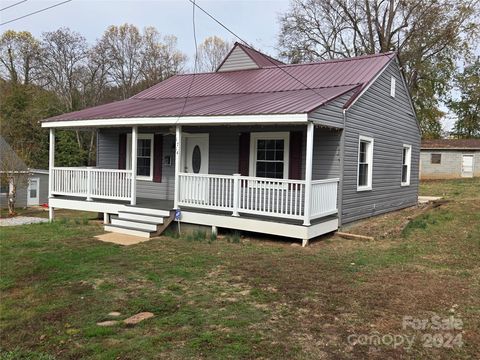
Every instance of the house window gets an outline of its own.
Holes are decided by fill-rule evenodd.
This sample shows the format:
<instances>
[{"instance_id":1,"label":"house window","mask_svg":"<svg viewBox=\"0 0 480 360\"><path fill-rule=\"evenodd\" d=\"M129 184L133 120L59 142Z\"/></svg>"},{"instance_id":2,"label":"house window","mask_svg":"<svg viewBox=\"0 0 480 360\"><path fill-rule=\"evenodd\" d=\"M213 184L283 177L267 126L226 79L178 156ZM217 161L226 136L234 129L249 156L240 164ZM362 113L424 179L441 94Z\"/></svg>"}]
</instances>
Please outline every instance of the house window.
<instances>
[{"instance_id":1,"label":"house window","mask_svg":"<svg viewBox=\"0 0 480 360\"><path fill-rule=\"evenodd\" d=\"M0 183L0 194L8 194L9 192L10 186L8 181L4 180L3 179Z\"/></svg>"},{"instance_id":2,"label":"house window","mask_svg":"<svg viewBox=\"0 0 480 360\"><path fill-rule=\"evenodd\" d=\"M374 140L371 138L360 136L359 138L358 161L357 186L357 191L363 191L372 189L372 179L373 157L373 146Z\"/></svg>"},{"instance_id":3,"label":"house window","mask_svg":"<svg viewBox=\"0 0 480 360\"><path fill-rule=\"evenodd\" d=\"M271 133L252 133L251 136L250 163L250 175L257 177L285 179L288 178L289 141L289 132L273 132Z\"/></svg>"},{"instance_id":4,"label":"house window","mask_svg":"<svg viewBox=\"0 0 480 360\"><path fill-rule=\"evenodd\" d=\"M391 97L395 97L396 83L396 78L392 76L391 79L391 88L390 93Z\"/></svg>"},{"instance_id":5,"label":"house window","mask_svg":"<svg viewBox=\"0 0 480 360\"><path fill-rule=\"evenodd\" d=\"M402 167L401 180L401 184L402 186L406 186L410 185L410 180L411 158L411 145L403 145L402 156Z\"/></svg>"},{"instance_id":6,"label":"house window","mask_svg":"<svg viewBox=\"0 0 480 360\"><path fill-rule=\"evenodd\" d=\"M441 154L437 154L439 153L435 154L431 154L431 164L441 164Z\"/></svg>"},{"instance_id":7,"label":"house window","mask_svg":"<svg viewBox=\"0 0 480 360\"><path fill-rule=\"evenodd\" d=\"M137 179L144 180L153 180L153 134L138 134L137 143ZM127 139L127 154L126 169L132 169L131 148L131 134L128 134Z\"/></svg>"}]
</instances>

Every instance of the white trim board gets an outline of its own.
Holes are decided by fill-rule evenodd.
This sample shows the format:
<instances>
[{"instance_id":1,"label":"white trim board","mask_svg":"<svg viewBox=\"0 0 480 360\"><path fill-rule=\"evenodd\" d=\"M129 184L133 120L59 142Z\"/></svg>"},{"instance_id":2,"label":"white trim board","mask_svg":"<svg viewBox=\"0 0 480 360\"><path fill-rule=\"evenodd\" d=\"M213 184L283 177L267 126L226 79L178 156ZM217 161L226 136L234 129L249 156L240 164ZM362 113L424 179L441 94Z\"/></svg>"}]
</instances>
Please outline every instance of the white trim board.
<instances>
[{"instance_id":1,"label":"white trim board","mask_svg":"<svg viewBox=\"0 0 480 360\"><path fill-rule=\"evenodd\" d=\"M284 170L283 179L288 179L289 169L290 145L290 132L250 132L250 142L249 165L249 176L257 177L256 171L257 157L257 144L258 140L284 140L284 160L283 158Z\"/></svg>"},{"instance_id":2,"label":"white trim board","mask_svg":"<svg viewBox=\"0 0 480 360\"><path fill-rule=\"evenodd\" d=\"M334 231L338 229L338 219L332 219L308 226L289 224L274 221L270 221L241 217L234 217L226 215L220 215L204 213L199 213L187 211L182 211L182 215L181 222L193 224L212 226L260 233L264 233L272 235L289 237L303 240L310 239Z\"/></svg>"},{"instance_id":3,"label":"white trim board","mask_svg":"<svg viewBox=\"0 0 480 360\"><path fill-rule=\"evenodd\" d=\"M356 186L357 192L366 191L370 191L373 187L373 162L374 142L374 138L366 136L359 135L358 143L357 166L357 181ZM368 179L367 185L359 186L360 164L360 145L362 141L369 143L367 150L366 158L368 166Z\"/></svg>"},{"instance_id":4,"label":"white trim board","mask_svg":"<svg viewBox=\"0 0 480 360\"><path fill-rule=\"evenodd\" d=\"M138 150L138 140L142 139L151 141L150 158L150 176L143 176L137 174L136 179L137 180L153 181L154 163L155 159L154 158L154 133L138 133L137 136L137 148ZM126 170L132 170L132 134L128 132L127 136L126 153ZM139 154L137 149L137 158L138 160Z\"/></svg>"},{"instance_id":5,"label":"white trim board","mask_svg":"<svg viewBox=\"0 0 480 360\"><path fill-rule=\"evenodd\" d=\"M238 115L216 116L186 116L180 117L176 116L168 117L149 117L127 118L102 119L84 120L68 120L50 121L42 122L41 126L45 128L64 128L87 127L109 127L122 126L143 125L147 126L160 125L170 126L173 125L214 125L237 124L274 124L283 123L287 124L294 123L307 123L308 119L308 114L304 113L300 114L276 114L254 115Z\"/></svg>"}]
</instances>

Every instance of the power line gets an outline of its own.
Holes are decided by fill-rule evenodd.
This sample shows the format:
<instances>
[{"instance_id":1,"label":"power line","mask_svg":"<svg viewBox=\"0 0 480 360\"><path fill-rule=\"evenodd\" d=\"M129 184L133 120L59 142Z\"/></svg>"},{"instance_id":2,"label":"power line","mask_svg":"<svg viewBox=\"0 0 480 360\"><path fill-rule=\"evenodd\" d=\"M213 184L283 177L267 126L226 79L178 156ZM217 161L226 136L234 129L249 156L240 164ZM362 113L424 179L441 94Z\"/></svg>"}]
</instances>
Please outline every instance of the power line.
<instances>
[{"instance_id":1,"label":"power line","mask_svg":"<svg viewBox=\"0 0 480 360\"><path fill-rule=\"evenodd\" d=\"M184 111L188 100L190 95L190 92L194 82L195 76L196 70L197 72L198 58L198 49L196 33L195 11L196 0L192 0L192 19L193 35L195 47L194 69L191 81L187 90L187 92L183 106L181 111L178 117L177 122L183 114Z\"/></svg>"},{"instance_id":2,"label":"power line","mask_svg":"<svg viewBox=\"0 0 480 360\"><path fill-rule=\"evenodd\" d=\"M11 8L27 1L28 0L24 0L20 1L11 5L5 7L0 9L0 11L1 11Z\"/></svg>"},{"instance_id":3,"label":"power line","mask_svg":"<svg viewBox=\"0 0 480 360\"><path fill-rule=\"evenodd\" d=\"M50 6L27 14L13 19L2 23L0 23L0 26L2 26L13 22L27 17L31 16L50 9L61 5L73 1L71 0L67 0Z\"/></svg>"},{"instance_id":4,"label":"power line","mask_svg":"<svg viewBox=\"0 0 480 360\"><path fill-rule=\"evenodd\" d=\"M243 39L238 35L217 19L207 11L201 7L197 4L196 4L195 0L187 0L190 2L218 24L227 31L234 36L243 43L251 48L255 48L253 46L249 45L249 43ZM308 89L312 91L317 95L326 100L329 99L322 95L293 75L291 74L285 69L275 62L268 56L265 58L272 64L276 66L276 67Z\"/></svg>"}]
</instances>

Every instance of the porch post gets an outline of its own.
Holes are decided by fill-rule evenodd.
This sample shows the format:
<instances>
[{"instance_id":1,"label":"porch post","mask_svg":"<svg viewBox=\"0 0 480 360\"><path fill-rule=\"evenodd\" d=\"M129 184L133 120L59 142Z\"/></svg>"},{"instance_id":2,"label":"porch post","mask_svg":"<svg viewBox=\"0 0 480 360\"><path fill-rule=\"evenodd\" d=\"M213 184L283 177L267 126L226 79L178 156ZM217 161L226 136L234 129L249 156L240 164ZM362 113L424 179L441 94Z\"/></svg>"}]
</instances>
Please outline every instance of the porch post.
<instances>
[{"instance_id":1,"label":"porch post","mask_svg":"<svg viewBox=\"0 0 480 360\"><path fill-rule=\"evenodd\" d=\"M310 121L307 126L306 154L305 173L305 185L304 216L304 220L303 225L310 226L311 202L311 193L313 154L314 130L314 124Z\"/></svg>"},{"instance_id":2,"label":"porch post","mask_svg":"<svg viewBox=\"0 0 480 360\"><path fill-rule=\"evenodd\" d=\"M49 189L49 199L53 198L53 193L52 195L53 190L54 178L54 166L55 154L55 130L54 128L50 128L49 137L49 177L48 181ZM53 207L49 205L49 220L51 223L54 219L54 211Z\"/></svg>"},{"instance_id":3,"label":"porch post","mask_svg":"<svg viewBox=\"0 0 480 360\"><path fill-rule=\"evenodd\" d=\"M180 181L179 176L181 164L182 138L182 127L177 124L176 129L175 162L175 170L174 193L174 210L179 208L180 191L179 187L180 185Z\"/></svg>"},{"instance_id":4,"label":"porch post","mask_svg":"<svg viewBox=\"0 0 480 360\"><path fill-rule=\"evenodd\" d=\"M137 125L132 127L131 146L131 172L132 170L131 179L132 183L131 184L131 205L136 205L136 188L137 166L137 158L138 134L138 129Z\"/></svg>"}]
</instances>

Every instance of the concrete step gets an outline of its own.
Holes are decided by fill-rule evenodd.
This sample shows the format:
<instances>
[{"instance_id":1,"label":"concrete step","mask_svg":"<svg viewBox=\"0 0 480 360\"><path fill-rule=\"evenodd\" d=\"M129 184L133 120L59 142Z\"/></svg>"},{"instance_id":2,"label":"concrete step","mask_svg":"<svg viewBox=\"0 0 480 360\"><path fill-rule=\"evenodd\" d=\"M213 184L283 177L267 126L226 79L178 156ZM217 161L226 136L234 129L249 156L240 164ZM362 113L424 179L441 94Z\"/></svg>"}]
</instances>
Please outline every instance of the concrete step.
<instances>
[{"instance_id":1,"label":"concrete step","mask_svg":"<svg viewBox=\"0 0 480 360\"><path fill-rule=\"evenodd\" d=\"M155 216L163 217L167 217L171 214L169 210L165 210L149 208L145 208L129 205L124 205L125 207L125 212L130 212L140 214ZM118 212L123 211L122 209Z\"/></svg>"},{"instance_id":2,"label":"concrete step","mask_svg":"<svg viewBox=\"0 0 480 360\"><path fill-rule=\"evenodd\" d=\"M159 224L163 224L164 222L164 218L160 216L148 215L147 215L140 213L123 211L119 211L118 216L119 219L126 220L131 220L145 222L150 222Z\"/></svg>"},{"instance_id":3,"label":"concrete step","mask_svg":"<svg viewBox=\"0 0 480 360\"><path fill-rule=\"evenodd\" d=\"M112 232L119 233L148 238L152 237L155 233L153 232L141 230L138 229L125 226L109 224L104 226L104 230L108 232Z\"/></svg>"},{"instance_id":4,"label":"concrete step","mask_svg":"<svg viewBox=\"0 0 480 360\"><path fill-rule=\"evenodd\" d=\"M155 222L148 222L136 220L121 219L121 218L112 217L111 220L111 224L114 225L118 225L127 227L144 231L148 231L155 232L158 230L158 226L163 224Z\"/></svg>"}]
</instances>

